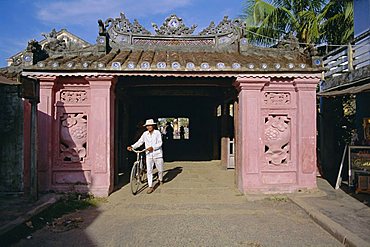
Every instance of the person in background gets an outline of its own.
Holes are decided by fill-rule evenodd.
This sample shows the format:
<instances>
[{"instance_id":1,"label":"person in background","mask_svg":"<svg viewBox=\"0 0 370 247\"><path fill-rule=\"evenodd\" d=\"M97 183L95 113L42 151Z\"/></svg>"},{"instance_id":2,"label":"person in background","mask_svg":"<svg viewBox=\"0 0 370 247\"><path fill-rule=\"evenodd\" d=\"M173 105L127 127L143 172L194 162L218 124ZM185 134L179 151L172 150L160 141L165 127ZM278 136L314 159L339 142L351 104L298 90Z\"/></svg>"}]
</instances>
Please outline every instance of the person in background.
<instances>
[{"instance_id":1,"label":"person in background","mask_svg":"<svg viewBox=\"0 0 370 247\"><path fill-rule=\"evenodd\" d=\"M184 126L181 126L180 129L180 139L185 139L185 130Z\"/></svg>"},{"instance_id":2,"label":"person in background","mask_svg":"<svg viewBox=\"0 0 370 247\"><path fill-rule=\"evenodd\" d=\"M167 125L165 130L166 132L166 139L171 140L173 139L174 128L172 126L170 122L167 122L166 125Z\"/></svg>"}]
</instances>

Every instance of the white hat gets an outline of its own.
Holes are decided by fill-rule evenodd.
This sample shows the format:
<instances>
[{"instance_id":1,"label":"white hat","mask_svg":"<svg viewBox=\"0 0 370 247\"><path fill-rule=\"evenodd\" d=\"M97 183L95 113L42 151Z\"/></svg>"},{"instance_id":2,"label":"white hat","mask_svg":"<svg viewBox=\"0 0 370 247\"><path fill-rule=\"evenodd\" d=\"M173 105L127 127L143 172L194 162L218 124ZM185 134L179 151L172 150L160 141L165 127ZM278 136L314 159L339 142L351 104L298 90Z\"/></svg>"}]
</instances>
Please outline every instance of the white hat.
<instances>
[{"instance_id":1,"label":"white hat","mask_svg":"<svg viewBox=\"0 0 370 247\"><path fill-rule=\"evenodd\" d=\"M150 119L146 120L145 124L143 126L153 125L157 125L156 124L153 119Z\"/></svg>"}]
</instances>

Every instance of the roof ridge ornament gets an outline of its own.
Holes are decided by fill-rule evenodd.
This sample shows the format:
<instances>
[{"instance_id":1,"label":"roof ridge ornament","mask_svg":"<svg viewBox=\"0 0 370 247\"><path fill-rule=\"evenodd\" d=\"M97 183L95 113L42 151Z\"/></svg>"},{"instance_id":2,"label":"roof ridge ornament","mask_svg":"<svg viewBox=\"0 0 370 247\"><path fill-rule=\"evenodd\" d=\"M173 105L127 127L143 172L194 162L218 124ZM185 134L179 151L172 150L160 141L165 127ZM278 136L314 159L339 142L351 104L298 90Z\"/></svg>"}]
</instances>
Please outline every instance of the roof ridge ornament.
<instances>
[{"instance_id":1,"label":"roof ridge ornament","mask_svg":"<svg viewBox=\"0 0 370 247\"><path fill-rule=\"evenodd\" d=\"M73 51L76 52L84 48L74 40L67 36L64 36L58 37L58 32L53 28L50 33L43 33L40 35L44 36L46 40L44 45L42 49L46 51L49 56L62 53L69 52Z\"/></svg>"},{"instance_id":2,"label":"roof ridge ornament","mask_svg":"<svg viewBox=\"0 0 370 247\"><path fill-rule=\"evenodd\" d=\"M111 18L107 19L103 25L103 23L99 21L99 33L104 33L106 29L107 30L109 31L109 30L113 29L115 32L123 34L139 34L150 35L151 33L147 30L135 19L133 24L128 20L123 12L121 12L119 18L115 18L115 19Z\"/></svg>"},{"instance_id":3,"label":"roof ridge ornament","mask_svg":"<svg viewBox=\"0 0 370 247\"><path fill-rule=\"evenodd\" d=\"M166 18L161 26L152 23L155 32L151 33L144 28L136 19L131 23L126 17L122 12L118 18L108 18L105 22L98 20L99 28L99 35L97 38L97 48L98 52L108 52L112 49L144 49L167 50L171 49L176 50L196 51L213 50L238 50L238 40L241 36L241 20L232 20L225 16L223 20L216 26L212 21L209 27L199 34L193 34L198 25L187 26L184 24L183 19L174 14Z\"/></svg>"},{"instance_id":4,"label":"roof ridge ornament","mask_svg":"<svg viewBox=\"0 0 370 247\"><path fill-rule=\"evenodd\" d=\"M210 25L199 33L200 36L217 35L221 34L225 34L235 32L235 29L240 26L239 22L237 21L233 21L226 16L225 15L223 19L216 27L214 21L211 22Z\"/></svg>"},{"instance_id":5,"label":"roof ridge ornament","mask_svg":"<svg viewBox=\"0 0 370 247\"><path fill-rule=\"evenodd\" d=\"M156 23L152 23L152 25L157 35L168 36L173 36L173 35L177 36L192 35L195 30L197 26L198 25L192 25L190 28L185 26L181 17L180 19L177 15L173 14L169 17L167 17L161 27L158 27Z\"/></svg>"},{"instance_id":6,"label":"roof ridge ornament","mask_svg":"<svg viewBox=\"0 0 370 247\"><path fill-rule=\"evenodd\" d=\"M65 41L65 40L57 38L57 33L55 29L51 29L53 30L49 33L43 33L40 35L44 36L46 40L47 40L45 46L44 44L44 49L48 51L49 52L62 52L62 51L67 49L67 45Z\"/></svg>"},{"instance_id":7,"label":"roof ridge ornament","mask_svg":"<svg viewBox=\"0 0 370 247\"><path fill-rule=\"evenodd\" d=\"M296 50L300 50L300 46L298 38L291 32L290 32L284 36L282 40L280 40L277 44L277 48L293 51Z\"/></svg>"}]
</instances>

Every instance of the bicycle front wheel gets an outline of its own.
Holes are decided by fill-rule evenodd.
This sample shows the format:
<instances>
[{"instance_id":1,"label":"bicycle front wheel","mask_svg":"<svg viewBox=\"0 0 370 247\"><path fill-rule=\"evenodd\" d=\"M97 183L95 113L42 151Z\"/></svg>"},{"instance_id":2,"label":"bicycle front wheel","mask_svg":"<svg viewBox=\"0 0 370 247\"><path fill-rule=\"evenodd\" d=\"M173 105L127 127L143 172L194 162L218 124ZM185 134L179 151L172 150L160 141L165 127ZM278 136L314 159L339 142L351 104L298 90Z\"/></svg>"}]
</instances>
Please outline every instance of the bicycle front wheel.
<instances>
[{"instance_id":1,"label":"bicycle front wheel","mask_svg":"<svg viewBox=\"0 0 370 247\"><path fill-rule=\"evenodd\" d=\"M147 183L147 176L146 163L145 163L142 161L141 160L140 167L140 181L143 185L146 181Z\"/></svg>"},{"instance_id":2,"label":"bicycle front wheel","mask_svg":"<svg viewBox=\"0 0 370 247\"><path fill-rule=\"evenodd\" d=\"M139 172L139 168L138 163L135 162L132 168L130 176L130 184L131 190L133 195L136 195L137 192L140 184Z\"/></svg>"}]
</instances>

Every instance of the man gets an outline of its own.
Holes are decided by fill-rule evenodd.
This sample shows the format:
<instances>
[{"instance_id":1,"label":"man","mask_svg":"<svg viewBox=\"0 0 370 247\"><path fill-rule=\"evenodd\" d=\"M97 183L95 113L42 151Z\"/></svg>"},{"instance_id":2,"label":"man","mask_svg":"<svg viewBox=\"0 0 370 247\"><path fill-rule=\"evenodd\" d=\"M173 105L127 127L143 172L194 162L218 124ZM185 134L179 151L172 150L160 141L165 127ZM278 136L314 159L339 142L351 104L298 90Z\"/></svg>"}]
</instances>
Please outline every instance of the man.
<instances>
[{"instance_id":1,"label":"man","mask_svg":"<svg viewBox=\"0 0 370 247\"><path fill-rule=\"evenodd\" d=\"M153 184L153 170L154 164L158 170L159 184L163 186L163 162L162 139L160 131L156 130L155 127L156 124L153 119L147 119L144 125L146 127L147 131L144 132L136 143L131 146L127 147L127 150L130 151L139 147L145 143L146 155L147 175L149 188L147 192L149 194L154 191Z\"/></svg>"},{"instance_id":2,"label":"man","mask_svg":"<svg viewBox=\"0 0 370 247\"><path fill-rule=\"evenodd\" d=\"M167 125L165 129L166 133L166 139L171 140L173 140L173 134L174 130L173 127L172 127L170 122L167 122L166 125Z\"/></svg>"}]
</instances>

